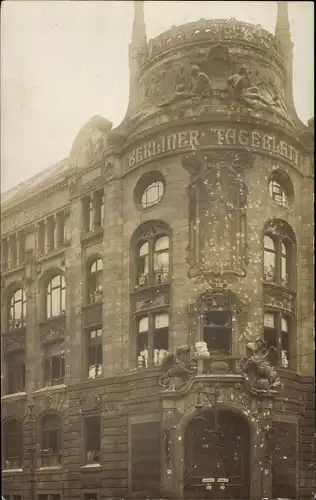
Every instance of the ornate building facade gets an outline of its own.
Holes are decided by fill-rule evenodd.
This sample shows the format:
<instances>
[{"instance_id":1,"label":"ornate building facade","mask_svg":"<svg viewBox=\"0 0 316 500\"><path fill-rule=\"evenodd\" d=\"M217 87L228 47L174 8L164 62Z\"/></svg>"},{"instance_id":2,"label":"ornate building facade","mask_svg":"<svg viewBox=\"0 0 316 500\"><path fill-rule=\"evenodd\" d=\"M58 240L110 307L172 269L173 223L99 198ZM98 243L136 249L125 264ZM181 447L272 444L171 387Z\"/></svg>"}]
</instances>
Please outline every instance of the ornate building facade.
<instances>
[{"instance_id":1,"label":"ornate building facade","mask_svg":"<svg viewBox=\"0 0 316 500\"><path fill-rule=\"evenodd\" d=\"M135 16L130 53L130 97L126 117L118 128L102 117L93 117L78 134L68 158L2 196L2 323L2 491L9 500L41 500L122 498L225 499L310 499L315 489L313 282L313 120L306 126L299 120L294 107L292 85L293 46L290 35L286 2L279 2L275 36L256 26L233 20L202 20L173 28L147 42L142 4L135 1Z\"/></svg>"}]
</instances>

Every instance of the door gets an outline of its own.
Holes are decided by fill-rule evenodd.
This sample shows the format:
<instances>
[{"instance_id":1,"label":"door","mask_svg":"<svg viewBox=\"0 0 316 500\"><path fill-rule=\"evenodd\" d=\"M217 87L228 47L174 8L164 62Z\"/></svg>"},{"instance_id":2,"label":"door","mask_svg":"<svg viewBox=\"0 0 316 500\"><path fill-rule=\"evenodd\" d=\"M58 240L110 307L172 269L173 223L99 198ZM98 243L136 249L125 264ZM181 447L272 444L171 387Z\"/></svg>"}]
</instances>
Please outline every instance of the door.
<instances>
[{"instance_id":1,"label":"door","mask_svg":"<svg viewBox=\"0 0 316 500\"><path fill-rule=\"evenodd\" d=\"M250 498L250 475L249 452L249 428L246 419L232 411L222 410L211 410L207 409L189 423L186 429L185 437L184 486L185 498L208 499L218 500L223 499L231 499L246 500Z\"/></svg>"}]
</instances>

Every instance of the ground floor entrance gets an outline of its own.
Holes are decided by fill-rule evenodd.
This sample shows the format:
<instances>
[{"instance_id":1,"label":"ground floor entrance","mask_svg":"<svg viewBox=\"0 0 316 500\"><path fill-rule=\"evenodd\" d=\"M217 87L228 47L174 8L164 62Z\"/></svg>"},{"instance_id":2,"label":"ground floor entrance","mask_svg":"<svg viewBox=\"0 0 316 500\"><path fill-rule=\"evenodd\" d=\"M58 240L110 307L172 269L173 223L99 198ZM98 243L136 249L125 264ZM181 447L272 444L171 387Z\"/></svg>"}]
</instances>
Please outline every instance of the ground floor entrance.
<instances>
[{"instance_id":1,"label":"ground floor entrance","mask_svg":"<svg viewBox=\"0 0 316 500\"><path fill-rule=\"evenodd\" d=\"M226 410L216 410L206 409L188 423L185 433L184 481L184 497L188 499L208 499L212 500L231 499L245 500L250 498L250 440L249 425L246 418L234 412Z\"/></svg>"}]
</instances>

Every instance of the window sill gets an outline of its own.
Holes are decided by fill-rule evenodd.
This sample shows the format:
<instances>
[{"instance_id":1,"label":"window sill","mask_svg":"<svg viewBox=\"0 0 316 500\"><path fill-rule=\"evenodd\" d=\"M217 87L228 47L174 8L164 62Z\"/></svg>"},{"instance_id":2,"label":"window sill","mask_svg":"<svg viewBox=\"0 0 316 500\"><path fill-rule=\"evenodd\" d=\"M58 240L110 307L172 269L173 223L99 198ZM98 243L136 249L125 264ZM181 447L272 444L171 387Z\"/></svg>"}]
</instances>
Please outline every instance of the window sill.
<instances>
[{"instance_id":1,"label":"window sill","mask_svg":"<svg viewBox=\"0 0 316 500\"><path fill-rule=\"evenodd\" d=\"M287 292L293 294L293 295L297 293L296 292L294 288L270 281L265 281L267 280L263 279L263 285L266 286L272 286L270 287L280 290L284 290L282 291Z\"/></svg>"},{"instance_id":2,"label":"window sill","mask_svg":"<svg viewBox=\"0 0 316 500\"><path fill-rule=\"evenodd\" d=\"M99 463L95 463L91 464L87 464L83 466L81 466L81 470L83 468L96 468L101 467L101 464Z\"/></svg>"},{"instance_id":3,"label":"window sill","mask_svg":"<svg viewBox=\"0 0 316 500\"><path fill-rule=\"evenodd\" d=\"M3 276L4 277L8 276L13 273L23 271L25 266L23 265L25 264L20 265L20 264L13 267L7 268L6 270L2 270L1 272Z\"/></svg>"},{"instance_id":4,"label":"window sill","mask_svg":"<svg viewBox=\"0 0 316 500\"><path fill-rule=\"evenodd\" d=\"M1 401L4 400L12 399L26 396L28 394L25 392L15 392L17 393L8 394L1 397Z\"/></svg>"},{"instance_id":5,"label":"window sill","mask_svg":"<svg viewBox=\"0 0 316 500\"><path fill-rule=\"evenodd\" d=\"M2 474L8 473L9 475L10 473L13 474L11 473L23 472L23 469L22 468L18 468L16 469L2 469Z\"/></svg>"},{"instance_id":6,"label":"window sill","mask_svg":"<svg viewBox=\"0 0 316 500\"><path fill-rule=\"evenodd\" d=\"M163 282L158 284L156 283L143 285L133 287L132 293L138 293L149 290L153 289L157 289L161 287L170 286L170 280L167 280Z\"/></svg>"},{"instance_id":7,"label":"window sill","mask_svg":"<svg viewBox=\"0 0 316 500\"><path fill-rule=\"evenodd\" d=\"M44 466L37 468L38 471L55 470L61 470L62 468L62 466L61 465L57 465L55 466Z\"/></svg>"},{"instance_id":8,"label":"window sill","mask_svg":"<svg viewBox=\"0 0 316 500\"><path fill-rule=\"evenodd\" d=\"M48 252L42 253L37 255L36 259L38 262L42 262L49 259L53 257L57 257L63 254L64 252L64 247L60 247L60 248L52 250L46 251Z\"/></svg>"},{"instance_id":9,"label":"window sill","mask_svg":"<svg viewBox=\"0 0 316 500\"><path fill-rule=\"evenodd\" d=\"M83 232L81 236L81 243L84 244L94 239L103 239L104 229L104 227L101 227L97 229L92 231L87 232Z\"/></svg>"},{"instance_id":10,"label":"window sill","mask_svg":"<svg viewBox=\"0 0 316 500\"><path fill-rule=\"evenodd\" d=\"M34 390L34 394L43 392L47 392L52 390L56 390L63 389L67 387L65 384L57 384L59 385L48 386L41 388L35 391Z\"/></svg>"}]
</instances>

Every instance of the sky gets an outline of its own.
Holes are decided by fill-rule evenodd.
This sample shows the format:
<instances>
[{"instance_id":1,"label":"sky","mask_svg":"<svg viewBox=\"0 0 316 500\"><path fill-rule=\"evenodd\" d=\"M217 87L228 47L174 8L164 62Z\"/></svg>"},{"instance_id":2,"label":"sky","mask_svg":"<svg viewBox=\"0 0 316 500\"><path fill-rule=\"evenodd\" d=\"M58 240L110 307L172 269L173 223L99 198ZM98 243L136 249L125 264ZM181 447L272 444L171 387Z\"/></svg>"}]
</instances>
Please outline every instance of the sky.
<instances>
[{"instance_id":1,"label":"sky","mask_svg":"<svg viewBox=\"0 0 316 500\"><path fill-rule=\"evenodd\" d=\"M80 129L93 115L101 115L117 126L123 118L128 105L128 46L130 42L133 22L133 1L93 1L7 0L2 3L1 30L1 193L7 190L68 156L73 142ZM145 17L148 40L173 26L202 19L231 18L260 25L274 34L276 15L276 1L155 1L145 0ZM294 1L288 3L292 38L294 45L294 98L298 115L304 123L313 116L314 104L314 2Z\"/></svg>"}]
</instances>

